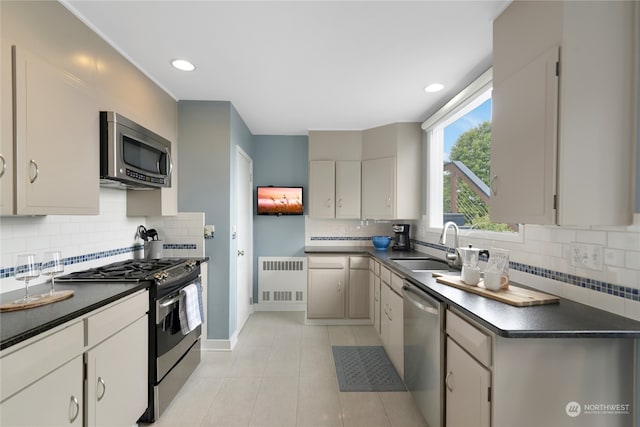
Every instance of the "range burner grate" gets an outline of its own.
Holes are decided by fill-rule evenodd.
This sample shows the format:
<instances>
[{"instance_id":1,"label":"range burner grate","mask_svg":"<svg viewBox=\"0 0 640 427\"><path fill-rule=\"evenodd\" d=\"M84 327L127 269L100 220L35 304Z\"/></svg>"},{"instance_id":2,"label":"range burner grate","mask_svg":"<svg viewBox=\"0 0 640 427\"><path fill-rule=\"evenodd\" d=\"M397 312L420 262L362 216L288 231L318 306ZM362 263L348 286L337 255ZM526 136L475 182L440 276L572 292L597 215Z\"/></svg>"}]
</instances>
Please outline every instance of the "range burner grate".
<instances>
[{"instance_id":1,"label":"range burner grate","mask_svg":"<svg viewBox=\"0 0 640 427\"><path fill-rule=\"evenodd\" d=\"M95 268L71 273L56 278L56 281L115 281L119 282L130 281L139 281L147 279L155 273L168 269L180 264L184 263L184 260L176 260L162 259L160 260L126 260Z\"/></svg>"}]
</instances>

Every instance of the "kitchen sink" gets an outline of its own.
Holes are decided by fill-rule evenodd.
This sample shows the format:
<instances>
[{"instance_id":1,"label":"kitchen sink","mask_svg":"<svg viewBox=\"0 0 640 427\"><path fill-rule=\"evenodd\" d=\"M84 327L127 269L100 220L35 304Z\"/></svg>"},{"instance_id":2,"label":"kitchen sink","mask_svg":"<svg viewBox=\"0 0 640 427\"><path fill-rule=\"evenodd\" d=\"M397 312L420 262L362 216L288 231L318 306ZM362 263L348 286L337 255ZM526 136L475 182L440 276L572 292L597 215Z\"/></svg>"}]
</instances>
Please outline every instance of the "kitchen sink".
<instances>
[{"instance_id":1,"label":"kitchen sink","mask_svg":"<svg viewBox=\"0 0 640 427\"><path fill-rule=\"evenodd\" d=\"M429 258L391 258L391 262L392 261L400 266L408 269L415 272L416 271L443 270L449 270L450 268L446 261L442 261L437 259Z\"/></svg>"}]
</instances>

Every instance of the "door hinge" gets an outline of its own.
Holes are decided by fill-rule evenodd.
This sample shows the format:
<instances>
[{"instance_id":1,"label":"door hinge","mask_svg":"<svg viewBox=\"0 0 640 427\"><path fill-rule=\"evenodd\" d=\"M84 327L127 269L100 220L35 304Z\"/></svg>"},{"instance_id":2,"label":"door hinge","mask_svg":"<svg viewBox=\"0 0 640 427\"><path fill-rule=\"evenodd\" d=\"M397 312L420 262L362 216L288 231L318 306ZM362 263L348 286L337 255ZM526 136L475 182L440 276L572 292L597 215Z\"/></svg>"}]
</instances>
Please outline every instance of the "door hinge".
<instances>
[{"instance_id":1,"label":"door hinge","mask_svg":"<svg viewBox=\"0 0 640 427\"><path fill-rule=\"evenodd\" d=\"M488 387L488 402L491 402L491 387Z\"/></svg>"},{"instance_id":2,"label":"door hinge","mask_svg":"<svg viewBox=\"0 0 640 427\"><path fill-rule=\"evenodd\" d=\"M555 75L558 76L560 75L560 63L558 60L555 65Z\"/></svg>"},{"instance_id":3,"label":"door hinge","mask_svg":"<svg viewBox=\"0 0 640 427\"><path fill-rule=\"evenodd\" d=\"M556 210L557 210L557 196L558 195L554 194L553 199L553 209Z\"/></svg>"}]
</instances>

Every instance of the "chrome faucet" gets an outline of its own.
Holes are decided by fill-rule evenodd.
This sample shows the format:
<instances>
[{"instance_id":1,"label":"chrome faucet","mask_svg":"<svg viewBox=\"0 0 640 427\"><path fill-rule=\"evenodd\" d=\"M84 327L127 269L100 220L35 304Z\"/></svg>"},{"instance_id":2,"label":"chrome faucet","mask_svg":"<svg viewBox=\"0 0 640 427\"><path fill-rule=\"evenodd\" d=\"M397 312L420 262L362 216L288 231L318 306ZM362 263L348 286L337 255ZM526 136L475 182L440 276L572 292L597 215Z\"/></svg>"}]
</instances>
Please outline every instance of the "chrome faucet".
<instances>
[{"instance_id":1,"label":"chrome faucet","mask_svg":"<svg viewBox=\"0 0 640 427\"><path fill-rule=\"evenodd\" d=\"M440 237L440 244L446 244L446 237L448 229L452 227L454 231L454 242L453 253L450 253L447 249L446 258L447 262L450 267L457 268L461 268L462 263L461 256L458 250L459 244L459 228L455 222L449 221L444 224L441 236Z\"/></svg>"}]
</instances>

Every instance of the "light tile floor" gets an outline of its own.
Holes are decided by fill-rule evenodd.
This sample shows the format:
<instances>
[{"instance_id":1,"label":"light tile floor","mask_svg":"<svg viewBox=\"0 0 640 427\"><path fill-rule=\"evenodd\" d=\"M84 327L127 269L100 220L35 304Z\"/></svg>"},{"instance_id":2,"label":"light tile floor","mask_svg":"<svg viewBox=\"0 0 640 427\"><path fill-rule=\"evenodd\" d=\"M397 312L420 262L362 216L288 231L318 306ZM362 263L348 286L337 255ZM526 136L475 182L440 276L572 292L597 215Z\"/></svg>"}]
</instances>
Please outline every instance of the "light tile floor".
<instances>
[{"instance_id":1,"label":"light tile floor","mask_svg":"<svg viewBox=\"0 0 640 427\"><path fill-rule=\"evenodd\" d=\"M304 325L304 312L256 312L250 317L241 333L235 349L230 352L203 352L200 365L166 411L153 426L157 427L174 426L264 426L280 427L307 426L365 427L380 426L405 427L426 426L408 392L339 392L331 345L381 345L380 339L372 326L316 326Z\"/></svg>"}]
</instances>

